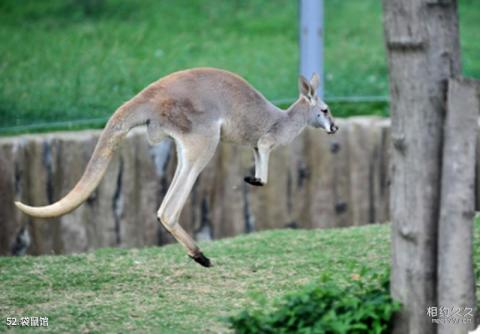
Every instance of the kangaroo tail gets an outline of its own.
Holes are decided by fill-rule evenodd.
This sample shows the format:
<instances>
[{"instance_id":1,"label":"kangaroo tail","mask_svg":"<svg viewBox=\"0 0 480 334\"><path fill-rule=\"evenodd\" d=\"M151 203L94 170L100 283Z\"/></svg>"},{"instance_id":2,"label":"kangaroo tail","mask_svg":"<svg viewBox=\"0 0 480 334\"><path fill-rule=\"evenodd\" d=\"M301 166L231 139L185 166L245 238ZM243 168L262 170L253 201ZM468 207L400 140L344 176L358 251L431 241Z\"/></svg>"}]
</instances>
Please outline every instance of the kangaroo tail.
<instances>
[{"instance_id":1,"label":"kangaroo tail","mask_svg":"<svg viewBox=\"0 0 480 334\"><path fill-rule=\"evenodd\" d=\"M103 177L114 152L121 141L127 134L130 129L139 125L145 124L147 120L143 110L135 110L136 101L132 100L119 107L109 120L98 141L93 154L81 178L70 192L60 200L52 204L46 206L34 207L26 205L20 202L15 202L15 205L23 212L33 217L46 218L61 216L74 210L84 202L95 189Z\"/></svg>"}]
</instances>

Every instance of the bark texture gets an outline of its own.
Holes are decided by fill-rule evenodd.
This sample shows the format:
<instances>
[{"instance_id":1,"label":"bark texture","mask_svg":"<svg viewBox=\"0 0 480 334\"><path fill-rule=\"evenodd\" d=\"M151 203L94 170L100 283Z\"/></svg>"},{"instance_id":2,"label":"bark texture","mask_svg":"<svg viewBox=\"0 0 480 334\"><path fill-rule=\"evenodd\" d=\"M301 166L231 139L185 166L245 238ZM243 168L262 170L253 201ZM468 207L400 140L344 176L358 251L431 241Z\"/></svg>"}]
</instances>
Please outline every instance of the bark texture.
<instances>
[{"instance_id":1,"label":"bark texture","mask_svg":"<svg viewBox=\"0 0 480 334\"><path fill-rule=\"evenodd\" d=\"M440 186L443 127L446 96L446 86L448 79L459 74L460 67L457 6L455 0L383 0L385 37L390 75L391 114L392 122L391 132L392 150L391 163L392 169L390 207L392 225L392 262L391 287L393 296L402 302L404 306L395 323L395 333L412 333L427 334L436 332L436 328L426 314L427 307L436 306L437 264L437 241L440 195Z\"/></svg>"},{"instance_id":2,"label":"bark texture","mask_svg":"<svg viewBox=\"0 0 480 334\"><path fill-rule=\"evenodd\" d=\"M473 224L475 209L475 160L477 129L477 123L480 107L477 82L465 79L451 79L448 86L448 104L445 124L442 177L442 190L439 229L438 250L438 305L449 308L460 309L460 314L454 318L461 320L458 324L439 325L438 334L465 334L474 327L473 316L464 317L465 309L472 309L472 316L475 311L475 286L473 266ZM464 324L463 320L472 321ZM452 313L457 310L452 309Z\"/></svg>"}]
</instances>

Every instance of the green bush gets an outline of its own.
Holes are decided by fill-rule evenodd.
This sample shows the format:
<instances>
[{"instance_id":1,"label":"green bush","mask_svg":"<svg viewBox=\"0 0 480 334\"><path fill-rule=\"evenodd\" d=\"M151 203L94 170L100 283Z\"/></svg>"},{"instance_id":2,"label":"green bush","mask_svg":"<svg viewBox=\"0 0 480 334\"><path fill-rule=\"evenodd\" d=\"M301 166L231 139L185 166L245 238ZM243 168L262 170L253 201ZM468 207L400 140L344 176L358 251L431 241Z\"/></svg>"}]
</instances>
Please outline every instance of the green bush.
<instances>
[{"instance_id":1,"label":"green bush","mask_svg":"<svg viewBox=\"0 0 480 334\"><path fill-rule=\"evenodd\" d=\"M340 287L330 279L324 279L318 284L308 286L302 290L287 296L271 312L245 310L238 315L228 319L232 328L238 333L387 333L391 332L392 315L400 308L399 303L393 301L389 294L389 283L387 275L372 276L367 280L353 280L351 285L347 287Z\"/></svg>"}]
</instances>

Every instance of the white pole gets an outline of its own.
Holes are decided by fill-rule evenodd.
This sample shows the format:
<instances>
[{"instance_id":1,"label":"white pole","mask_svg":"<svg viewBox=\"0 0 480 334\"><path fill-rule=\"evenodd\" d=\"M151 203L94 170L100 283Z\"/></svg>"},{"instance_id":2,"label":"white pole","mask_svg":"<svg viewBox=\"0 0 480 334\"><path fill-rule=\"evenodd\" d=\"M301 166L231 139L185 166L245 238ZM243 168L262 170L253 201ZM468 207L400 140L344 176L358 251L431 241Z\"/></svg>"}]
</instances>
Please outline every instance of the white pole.
<instances>
[{"instance_id":1,"label":"white pole","mask_svg":"<svg viewBox=\"0 0 480 334\"><path fill-rule=\"evenodd\" d=\"M323 72L323 0L299 0L300 8L300 73L309 80L315 71L320 77L320 85L318 91L318 95L323 98L324 87Z\"/></svg>"}]
</instances>

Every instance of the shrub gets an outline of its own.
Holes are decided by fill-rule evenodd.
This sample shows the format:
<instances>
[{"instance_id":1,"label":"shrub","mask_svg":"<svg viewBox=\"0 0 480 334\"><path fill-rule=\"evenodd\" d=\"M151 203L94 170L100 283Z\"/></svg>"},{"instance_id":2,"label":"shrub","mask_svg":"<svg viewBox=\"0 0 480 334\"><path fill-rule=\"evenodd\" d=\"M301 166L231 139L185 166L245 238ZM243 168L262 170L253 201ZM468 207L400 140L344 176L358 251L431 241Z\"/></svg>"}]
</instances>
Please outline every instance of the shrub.
<instances>
[{"instance_id":1,"label":"shrub","mask_svg":"<svg viewBox=\"0 0 480 334\"><path fill-rule=\"evenodd\" d=\"M270 312L244 310L238 315L229 318L230 326L238 333L346 333L389 333L391 329L392 316L400 307L399 303L393 301L389 294L389 286L388 275L383 275L370 277L371 280L354 280L348 287L341 287L330 279L324 279L318 284L308 286L298 292L288 295Z\"/></svg>"}]
</instances>

